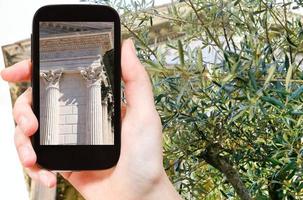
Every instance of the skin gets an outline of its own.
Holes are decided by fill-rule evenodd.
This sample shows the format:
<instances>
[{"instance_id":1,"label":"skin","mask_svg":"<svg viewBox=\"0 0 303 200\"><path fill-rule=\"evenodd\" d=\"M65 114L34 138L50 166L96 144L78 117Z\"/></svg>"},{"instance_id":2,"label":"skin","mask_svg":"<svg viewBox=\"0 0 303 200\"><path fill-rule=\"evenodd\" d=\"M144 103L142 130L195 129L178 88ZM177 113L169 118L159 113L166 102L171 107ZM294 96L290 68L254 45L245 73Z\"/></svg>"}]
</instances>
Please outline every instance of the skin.
<instances>
[{"instance_id":1,"label":"skin","mask_svg":"<svg viewBox=\"0 0 303 200\"><path fill-rule=\"evenodd\" d=\"M112 199L117 200L121 199L125 200L174 199L181 199L166 175L162 162L163 158L162 153L162 127L159 116L155 108L151 83L147 73L137 57L133 43L130 38L122 43L122 78L125 84L125 94L127 103L122 106L122 112L121 153L120 158L116 166L107 170L72 172L61 172L60 174L67 180L83 195L85 199ZM36 163L36 156L29 138L34 134L38 127L38 122L31 108L32 99L32 89L28 88L23 94L19 96L15 103L13 111L13 115L16 122L15 135L15 145L21 162L24 167L31 178L44 184L49 187L54 187L56 184L56 175L50 171L40 168ZM27 59L1 71L2 79L11 82L18 82L29 81L31 76L31 62Z\"/></svg>"}]
</instances>

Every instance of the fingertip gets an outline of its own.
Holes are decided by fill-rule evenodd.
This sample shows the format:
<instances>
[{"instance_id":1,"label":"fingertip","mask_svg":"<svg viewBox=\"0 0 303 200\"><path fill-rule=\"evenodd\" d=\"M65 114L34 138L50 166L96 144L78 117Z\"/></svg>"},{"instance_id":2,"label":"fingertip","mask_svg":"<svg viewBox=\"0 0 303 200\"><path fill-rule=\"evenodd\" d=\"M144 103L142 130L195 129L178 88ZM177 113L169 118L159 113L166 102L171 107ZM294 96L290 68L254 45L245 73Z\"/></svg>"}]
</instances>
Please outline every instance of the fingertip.
<instances>
[{"instance_id":1,"label":"fingertip","mask_svg":"<svg viewBox=\"0 0 303 200\"><path fill-rule=\"evenodd\" d=\"M29 137L25 136L22 132L19 126L18 125L15 129L14 142L16 147L17 153L19 157L20 161L24 167L28 168L34 166L36 162L36 154L33 148Z\"/></svg>"},{"instance_id":2,"label":"fingertip","mask_svg":"<svg viewBox=\"0 0 303 200\"><path fill-rule=\"evenodd\" d=\"M31 136L35 134L34 133L37 131L39 124L38 126L38 122L37 119L34 115L31 120L31 122L27 130L26 132L25 130L24 134L27 136Z\"/></svg>"},{"instance_id":3,"label":"fingertip","mask_svg":"<svg viewBox=\"0 0 303 200\"><path fill-rule=\"evenodd\" d=\"M5 80L6 82L6 69L2 69L0 72L0 75L1 79Z\"/></svg>"},{"instance_id":4,"label":"fingertip","mask_svg":"<svg viewBox=\"0 0 303 200\"><path fill-rule=\"evenodd\" d=\"M18 147L18 151L19 157L23 166L27 168L29 167L33 167L35 165L36 161L36 155L32 147L31 148L29 144L24 144Z\"/></svg>"},{"instance_id":5,"label":"fingertip","mask_svg":"<svg viewBox=\"0 0 303 200\"><path fill-rule=\"evenodd\" d=\"M28 115L26 117L23 115L18 118L17 123L20 129L24 135L29 137L33 135L37 131L38 127L38 122L36 116L35 117L32 113L28 113Z\"/></svg>"},{"instance_id":6,"label":"fingertip","mask_svg":"<svg viewBox=\"0 0 303 200\"><path fill-rule=\"evenodd\" d=\"M47 187L51 188L55 186L56 186L57 181L56 174L51 172L44 169L42 169L37 165L35 164L34 166L27 168L25 168L25 169L27 173L31 178L37 182L40 182Z\"/></svg>"},{"instance_id":7,"label":"fingertip","mask_svg":"<svg viewBox=\"0 0 303 200\"><path fill-rule=\"evenodd\" d=\"M28 60L24 60L13 65L9 67L2 70L0 74L1 74L2 79L6 81L15 82L29 81L31 76L31 70L32 64L31 66L31 62L28 58Z\"/></svg>"},{"instance_id":8,"label":"fingertip","mask_svg":"<svg viewBox=\"0 0 303 200\"><path fill-rule=\"evenodd\" d=\"M122 77L125 84L125 94L127 102L127 106L134 107L137 111L140 107L140 112L143 110L149 112L154 106L152 88L149 76L147 72L136 55L136 51L133 43L131 39L128 39L123 42L122 49L122 57L121 61L122 71Z\"/></svg>"},{"instance_id":9,"label":"fingertip","mask_svg":"<svg viewBox=\"0 0 303 200\"><path fill-rule=\"evenodd\" d=\"M122 49L121 63L122 69L122 76L123 80L125 83L142 79L145 80L149 80L148 75L144 67L141 63L136 54L136 52L133 41L131 39L127 39L123 42Z\"/></svg>"},{"instance_id":10,"label":"fingertip","mask_svg":"<svg viewBox=\"0 0 303 200\"><path fill-rule=\"evenodd\" d=\"M54 187L56 184L56 178L55 174L54 174L50 172L45 170L41 170L39 173L39 180L46 186L50 188Z\"/></svg>"},{"instance_id":11,"label":"fingertip","mask_svg":"<svg viewBox=\"0 0 303 200\"><path fill-rule=\"evenodd\" d=\"M23 166L27 168L30 167L34 166L36 163L36 155L35 155L28 157L24 160L22 162Z\"/></svg>"},{"instance_id":12,"label":"fingertip","mask_svg":"<svg viewBox=\"0 0 303 200\"><path fill-rule=\"evenodd\" d=\"M16 122L23 134L27 136L32 136L37 130L39 125L36 117L32 110L31 105L31 96L32 92L31 91L31 87L29 87L24 93L19 96L15 102L15 104L13 110L13 115Z\"/></svg>"},{"instance_id":13,"label":"fingertip","mask_svg":"<svg viewBox=\"0 0 303 200\"><path fill-rule=\"evenodd\" d=\"M124 47L129 47L129 49L133 51L134 54L136 51L133 40L130 38L129 38L125 40L124 40L123 44L124 42Z\"/></svg>"},{"instance_id":14,"label":"fingertip","mask_svg":"<svg viewBox=\"0 0 303 200\"><path fill-rule=\"evenodd\" d=\"M9 67L7 68L5 68L1 70L1 78L6 81L9 81L14 78L12 77L10 72L11 70L11 68Z\"/></svg>"}]
</instances>

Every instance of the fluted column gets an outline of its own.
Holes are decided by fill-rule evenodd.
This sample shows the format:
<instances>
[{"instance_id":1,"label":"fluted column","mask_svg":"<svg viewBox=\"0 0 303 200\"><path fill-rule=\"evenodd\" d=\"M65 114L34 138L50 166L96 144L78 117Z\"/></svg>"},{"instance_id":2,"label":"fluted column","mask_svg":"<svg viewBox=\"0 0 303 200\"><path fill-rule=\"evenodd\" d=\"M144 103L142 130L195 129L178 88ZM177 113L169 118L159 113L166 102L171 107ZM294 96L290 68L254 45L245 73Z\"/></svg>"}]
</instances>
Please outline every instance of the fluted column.
<instances>
[{"instance_id":1,"label":"fluted column","mask_svg":"<svg viewBox=\"0 0 303 200\"><path fill-rule=\"evenodd\" d=\"M108 115L107 120L108 128L109 142L110 144L114 144L114 131L112 125L112 114L110 115ZM113 97L112 93L109 93L108 96L108 101L109 105L113 106ZM115 111L111 110L110 113L114 112Z\"/></svg>"},{"instance_id":2,"label":"fluted column","mask_svg":"<svg viewBox=\"0 0 303 200\"><path fill-rule=\"evenodd\" d=\"M99 67L89 67L80 71L80 72L83 77L87 82L88 94L87 108L86 115L86 144L95 145L99 145L103 144L102 127L102 113L101 90L101 82L100 82L102 74L102 70L101 66Z\"/></svg>"},{"instance_id":3,"label":"fluted column","mask_svg":"<svg viewBox=\"0 0 303 200\"><path fill-rule=\"evenodd\" d=\"M60 96L59 87L59 81L62 74L62 70L61 69L59 70L52 70L45 72L41 72L40 75L44 81L46 85L45 100L45 114L44 121L40 123L42 125L41 129L40 138L40 144L43 145L51 145L58 144L59 140L59 94Z\"/></svg>"},{"instance_id":4,"label":"fluted column","mask_svg":"<svg viewBox=\"0 0 303 200\"><path fill-rule=\"evenodd\" d=\"M108 125L107 121L108 115L108 111L107 107L108 105L106 96L102 102L102 120L103 118L102 122L102 126L103 134L104 144L107 144L109 140L108 133Z\"/></svg>"}]
</instances>

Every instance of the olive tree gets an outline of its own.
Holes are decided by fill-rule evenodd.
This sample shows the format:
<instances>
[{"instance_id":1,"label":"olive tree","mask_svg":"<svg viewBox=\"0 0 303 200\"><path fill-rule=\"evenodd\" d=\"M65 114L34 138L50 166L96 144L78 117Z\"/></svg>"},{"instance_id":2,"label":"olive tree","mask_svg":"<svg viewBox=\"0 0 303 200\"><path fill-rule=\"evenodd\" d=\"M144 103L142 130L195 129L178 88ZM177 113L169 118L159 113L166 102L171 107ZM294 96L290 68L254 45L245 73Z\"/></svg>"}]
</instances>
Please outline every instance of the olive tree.
<instances>
[{"instance_id":1,"label":"olive tree","mask_svg":"<svg viewBox=\"0 0 303 200\"><path fill-rule=\"evenodd\" d=\"M302 1L248 0L188 0L180 2L174 2L164 10L156 9L153 2L137 1L126 2L122 1L92 1L99 3L106 3L121 11L122 27L126 30L125 34L134 38L140 59L145 65L151 77L154 86L155 102L163 123L164 145L164 165L168 174L181 195L186 199L303 199L302 161L303 151L302 145L303 123L303 75L302 70L303 36L302 17L291 12L302 8ZM174 38L168 35L165 41L158 42L155 35L151 34L155 19L163 19L170 30L176 33ZM166 60L171 51L175 56L173 65ZM213 58L209 59L210 54L214 54Z\"/></svg>"}]
</instances>

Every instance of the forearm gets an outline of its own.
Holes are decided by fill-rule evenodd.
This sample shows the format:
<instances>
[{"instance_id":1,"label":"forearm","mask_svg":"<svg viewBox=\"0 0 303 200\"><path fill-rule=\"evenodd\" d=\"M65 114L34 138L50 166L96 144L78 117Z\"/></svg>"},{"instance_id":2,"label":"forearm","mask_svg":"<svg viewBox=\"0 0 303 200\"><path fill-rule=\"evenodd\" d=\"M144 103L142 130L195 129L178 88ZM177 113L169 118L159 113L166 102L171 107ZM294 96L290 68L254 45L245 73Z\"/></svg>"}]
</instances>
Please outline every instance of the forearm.
<instances>
[{"instance_id":1,"label":"forearm","mask_svg":"<svg viewBox=\"0 0 303 200\"><path fill-rule=\"evenodd\" d=\"M180 200L182 199L180 195L177 192L167 176L165 172L163 173L165 173L159 182L155 184L153 188L150 191L143 199L146 200L155 200L159 199L172 200Z\"/></svg>"}]
</instances>

